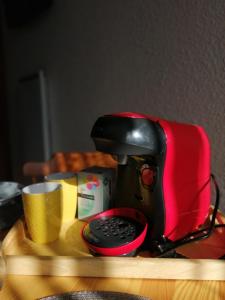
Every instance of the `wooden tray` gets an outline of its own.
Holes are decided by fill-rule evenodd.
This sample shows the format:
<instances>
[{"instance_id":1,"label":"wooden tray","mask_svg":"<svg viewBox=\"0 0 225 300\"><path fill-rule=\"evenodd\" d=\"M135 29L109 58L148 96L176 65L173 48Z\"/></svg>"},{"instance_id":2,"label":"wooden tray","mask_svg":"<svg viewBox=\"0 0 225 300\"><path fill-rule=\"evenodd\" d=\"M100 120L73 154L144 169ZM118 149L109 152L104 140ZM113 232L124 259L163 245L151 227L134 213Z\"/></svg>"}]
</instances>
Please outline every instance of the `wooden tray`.
<instances>
[{"instance_id":1,"label":"wooden tray","mask_svg":"<svg viewBox=\"0 0 225 300\"><path fill-rule=\"evenodd\" d=\"M140 253L138 257L93 257L89 252L80 235L80 231L83 225L83 222L76 220L63 226L59 239L46 245L40 245L31 241L25 227L23 220L19 220L11 229L3 241L2 246L2 251L6 261L7 273L18 275L43 275L66 276L99 277L138 278L167 279L219 280L225 280L225 261L216 258L225 254L225 228L216 229L212 236L206 240L186 246L180 248L178 252L190 258L151 258L148 253ZM224 222L224 217L219 213L217 219L218 223Z\"/></svg>"}]
</instances>

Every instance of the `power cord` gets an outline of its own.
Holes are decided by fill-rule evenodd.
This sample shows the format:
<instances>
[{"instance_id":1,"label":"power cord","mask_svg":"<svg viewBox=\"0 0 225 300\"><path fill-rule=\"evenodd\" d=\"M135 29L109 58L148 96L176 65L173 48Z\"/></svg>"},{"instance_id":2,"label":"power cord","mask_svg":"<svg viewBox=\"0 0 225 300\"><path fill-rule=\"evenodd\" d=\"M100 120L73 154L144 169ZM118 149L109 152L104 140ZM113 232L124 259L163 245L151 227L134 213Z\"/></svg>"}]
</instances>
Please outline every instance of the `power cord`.
<instances>
[{"instance_id":1,"label":"power cord","mask_svg":"<svg viewBox=\"0 0 225 300\"><path fill-rule=\"evenodd\" d=\"M212 173L210 176L214 184L216 195L215 203L212 215L211 221L208 227L203 228L199 230L189 233L183 237L175 241L169 241L165 238L163 243L163 241L157 245L156 245L158 254L157 252L156 256L159 257L165 257L171 254L171 252L174 252L176 248L177 248L186 244L202 240L208 238L212 233L215 227L216 228L221 227L225 227L225 224L215 224L217 213L219 208L220 200L220 190L214 175Z\"/></svg>"}]
</instances>

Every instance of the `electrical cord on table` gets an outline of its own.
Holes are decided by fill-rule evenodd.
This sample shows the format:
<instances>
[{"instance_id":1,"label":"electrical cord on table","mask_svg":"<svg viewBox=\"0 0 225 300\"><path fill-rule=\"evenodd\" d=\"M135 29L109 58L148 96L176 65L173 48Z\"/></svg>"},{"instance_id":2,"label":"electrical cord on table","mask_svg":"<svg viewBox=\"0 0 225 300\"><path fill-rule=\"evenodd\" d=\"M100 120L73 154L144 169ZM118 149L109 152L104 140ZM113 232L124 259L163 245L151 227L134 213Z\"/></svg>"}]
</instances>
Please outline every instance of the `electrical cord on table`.
<instances>
[{"instance_id":1,"label":"electrical cord on table","mask_svg":"<svg viewBox=\"0 0 225 300\"><path fill-rule=\"evenodd\" d=\"M164 244L159 244L158 246L158 250L157 257L164 257L169 254L177 248L186 244L205 239L209 237L212 233L215 227L216 228L221 227L225 227L225 224L215 224L217 213L219 208L220 196L220 190L214 175L212 174L211 173L211 178L214 184L215 188L216 196L215 203L212 215L211 221L208 227L203 228L199 230L189 233L183 237L175 241L167 241L166 240Z\"/></svg>"}]
</instances>

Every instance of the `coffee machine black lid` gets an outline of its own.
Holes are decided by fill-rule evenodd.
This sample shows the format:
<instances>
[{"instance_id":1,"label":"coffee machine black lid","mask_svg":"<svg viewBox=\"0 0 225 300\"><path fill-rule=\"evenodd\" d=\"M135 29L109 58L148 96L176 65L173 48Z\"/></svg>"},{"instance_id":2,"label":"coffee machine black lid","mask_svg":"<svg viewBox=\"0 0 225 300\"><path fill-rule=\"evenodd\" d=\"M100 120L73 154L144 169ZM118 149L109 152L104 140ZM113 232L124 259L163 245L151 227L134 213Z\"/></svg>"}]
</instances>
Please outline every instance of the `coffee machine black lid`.
<instances>
[{"instance_id":1,"label":"coffee machine black lid","mask_svg":"<svg viewBox=\"0 0 225 300\"><path fill-rule=\"evenodd\" d=\"M93 139L97 150L103 152L120 155L155 155L159 154L163 151L164 147L165 136L163 130L160 126L158 122L151 120L147 118L135 118L127 116L113 115L106 115L97 119L93 127L91 132L91 136Z\"/></svg>"}]
</instances>

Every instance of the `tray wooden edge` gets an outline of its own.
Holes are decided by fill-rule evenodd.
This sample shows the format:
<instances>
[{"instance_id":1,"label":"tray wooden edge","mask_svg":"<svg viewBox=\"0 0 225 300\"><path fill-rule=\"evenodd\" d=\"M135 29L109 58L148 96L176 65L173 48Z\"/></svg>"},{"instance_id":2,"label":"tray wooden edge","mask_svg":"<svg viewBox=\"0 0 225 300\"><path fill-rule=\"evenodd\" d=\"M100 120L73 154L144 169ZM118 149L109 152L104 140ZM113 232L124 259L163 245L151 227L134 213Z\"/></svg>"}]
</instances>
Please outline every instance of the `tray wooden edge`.
<instances>
[{"instance_id":1,"label":"tray wooden edge","mask_svg":"<svg viewBox=\"0 0 225 300\"><path fill-rule=\"evenodd\" d=\"M151 258L108 257L88 258L90 257L78 258L67 256L58 256L54 257L46 256L15 256L6 256L6 264L7 274L16 275L37 275L60 276L100 277L123 278L163 279L216 280L225 280L225 262L221 260L203 259L185 259Z\"/></svg>"}]
</instances>

